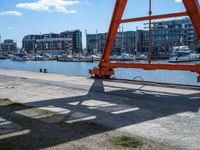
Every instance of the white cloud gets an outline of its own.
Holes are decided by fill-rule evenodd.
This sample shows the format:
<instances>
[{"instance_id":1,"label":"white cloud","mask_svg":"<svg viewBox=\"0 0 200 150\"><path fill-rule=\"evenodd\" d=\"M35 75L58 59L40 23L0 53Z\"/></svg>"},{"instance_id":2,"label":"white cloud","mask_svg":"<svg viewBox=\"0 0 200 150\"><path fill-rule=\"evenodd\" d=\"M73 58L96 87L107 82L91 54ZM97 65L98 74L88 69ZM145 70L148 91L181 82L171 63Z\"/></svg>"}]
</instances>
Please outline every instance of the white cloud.
<instances>
[{"instance_id":1,"label":"white cloud","mask_svg":"<svg viewBox=\"0 0 200 150\"><path fill-rule=\"evenodd\" d=\"M21 8L26 9L40 11L54 11L66 13L76 13L76 10L69 10L65 7L75 5L79 3L79 1L75 0L37 0L36 2L30 3L20 3L16 5L17 8Z\"/></svg>"},{"instance_id":2,"label":"white cloud","mask_svg":"<svg viewBox=\"0 0 200 150\"><path fill-rule=\"evenodd\" d=\"M175 2L182 2L182 0L175 0Z\"/></svg>"},{"instance_id":3,"label":"white cloud","mask_svg":"<svg viewBox=\"0 0 200 150\"><path fill-rule=\"evenodd\" d=\"M0 14L0 16L21 16L23 15L19 12L15 11L1 11Z\"/></svg>"}]
</instances>

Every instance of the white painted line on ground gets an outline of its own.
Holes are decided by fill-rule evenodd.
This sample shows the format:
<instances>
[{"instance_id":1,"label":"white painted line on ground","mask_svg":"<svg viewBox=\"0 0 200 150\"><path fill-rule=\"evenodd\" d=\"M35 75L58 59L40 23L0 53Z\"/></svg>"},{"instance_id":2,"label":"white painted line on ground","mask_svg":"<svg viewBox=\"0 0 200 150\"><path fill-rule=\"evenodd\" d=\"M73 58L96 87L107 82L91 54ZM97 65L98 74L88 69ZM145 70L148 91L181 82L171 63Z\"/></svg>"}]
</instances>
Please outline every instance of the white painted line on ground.
<instances>
[{"instance_id":1,"label":"white painted line on ground","mask_svg":"<svg viewBox=\"0 0 200 150\"><path fill-rule=\"evenodd\" d=\"M19 135L24 135L30 133L30 130L25 130L21 131L8 134L3 134L5 135L0 136L0 140L9 138L14 137L21 136Z\"/></svg>"},{"instance_id":2,"label":"white painted line on ground","mask_svg":"<svg viewBox=\"0 0 200 150\"><path fill-rule=\"evenodd\" d=\"M13 122L7 121L3 122L2 123L1 121L0 126L11 124Z\"/></svg>"},{"instance_id":3,"label":"white painted line on ground","mask_svg":"<svg viewBox=\"0 0 200 150\"><path fill-rule=\"evenodd\" d=\"M81 105L86 106L90 109L94 109L106 107L115 106L118 104L103 101L95 100L88 100L81 103L83 104Z\"/></svg>"},{"instance_id":4,"label":"white painted line on ground","mask_svg":"<svg viewBox=\"0 0 200 150\"><path fill-rule=\"evenodd\" d=\"M45 110L56 113L63 114L67 114L71 112L70 110L59 107L49 106L47 107L40 107L37 109Z\"/></svg>"},{"instance_id":5,"label":"white painted line on ground","mask_svg":"<svg viewBox=\"0 0 200 150\"><path fill-rule=\"evenodd\" d=\"M110 112L113 114L120 114L130 112L139 110L139 108L129 108L131 109L119 110L121 111Z\"/></svg>"},{"instance_id":6,"label":"white painted line on ground","mask_svg":"<svg viewBox=\"0 0 200 150\"><path fill-rule=\"evenodd\" d=\"M70 120L66 121L66 123L71 123L69 124L73 123L85 121L96 119L96 116L89 116L91 117L87 117L78 119Z\"/></svg>"}]
</instances>

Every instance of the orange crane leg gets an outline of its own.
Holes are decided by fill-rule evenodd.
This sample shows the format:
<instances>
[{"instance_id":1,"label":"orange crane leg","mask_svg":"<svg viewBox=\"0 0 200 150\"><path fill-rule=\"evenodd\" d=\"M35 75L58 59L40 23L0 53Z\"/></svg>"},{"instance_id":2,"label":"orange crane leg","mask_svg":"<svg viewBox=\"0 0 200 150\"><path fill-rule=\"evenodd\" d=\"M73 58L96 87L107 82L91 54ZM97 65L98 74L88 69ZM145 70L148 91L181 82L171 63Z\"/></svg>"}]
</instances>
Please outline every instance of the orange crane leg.
<instances>
[{"instance_id":1,"label":"orange crane leg","mask_svg":"<svg viewBox=\"0 0 200 150\"><path fill-rule=\"evenodd\" d=\"M195 65L187 65L165 64L147 64L131 63L111 62L110 60L110 56L112 49L116 36L119 26L122 22L123 23L140 21L151 20L174 17L189 16L194 27L197 33L199 38L200 38L200 8L198 0L183 0L184 5L186 9L186 12L180 12L176 13L159 15L153 16L149 16L137 18L126 19L122 19L123 14L126 7L127 3L128 0L116 0L115 8L113 14L110 25L108 34L103 53L102 57L100 61L99 66L91 70L89 70L89 73L96 76L96 77L103 78L108 78L113 75L114 75L114 68L139 68L147 70L178 70L196 72L198 75L197 81L200 82L200 65L195 64Z\"/></svg>"}]
</instances>

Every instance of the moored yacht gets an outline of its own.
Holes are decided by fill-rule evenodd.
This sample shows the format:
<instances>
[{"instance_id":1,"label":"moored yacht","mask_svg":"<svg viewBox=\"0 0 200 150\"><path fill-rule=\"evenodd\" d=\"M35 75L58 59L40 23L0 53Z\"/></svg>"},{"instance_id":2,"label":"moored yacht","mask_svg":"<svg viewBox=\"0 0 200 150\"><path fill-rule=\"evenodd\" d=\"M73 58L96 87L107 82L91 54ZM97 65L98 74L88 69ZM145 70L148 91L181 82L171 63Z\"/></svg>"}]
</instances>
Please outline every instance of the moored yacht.
<instances>
[{"instance_id":1,"label":"moored yacht","mask_svg":"<svg viewBox=\"0 0 200 150\"><path fill-rule=\"evenodd\" d=\"M13 61L27 61L29 59L27 55L27 52L24 50L19 50L18 52L14 54L11 58Z\"/></svg>"},{"instance_id":2,"label":"moored yacht","mask_svg":"<svg viewBox=\"0 0 200 150\"><path fill-rule=\"evenodd\" d=\"M146 55L142 54L138 56L135 56L135 60L147 60L148 58Z\"/></svg>"},{"instance_id":3,"label":"moored yacht","mask_svg":"<svg viewBox=\"0 0 200 150\"><path fill-rule=\"evenodd\" d=\"M171 63L187 62L200 61L200 54L198 54L194 53L191 49L190 50L188 46L175 46L177 47L173 47L173 50L170 56L169 61Z\"/></svg>"},{"instance_id":4,"label":"moored yacht","mask_svg":"<svg viewBox=\"0 0 200 150\"><path fill-rule=\"evenodd\" d=\"M0 55L0 59L7 59L7 57L2 55Z\"/></svg>"}]
</instances>

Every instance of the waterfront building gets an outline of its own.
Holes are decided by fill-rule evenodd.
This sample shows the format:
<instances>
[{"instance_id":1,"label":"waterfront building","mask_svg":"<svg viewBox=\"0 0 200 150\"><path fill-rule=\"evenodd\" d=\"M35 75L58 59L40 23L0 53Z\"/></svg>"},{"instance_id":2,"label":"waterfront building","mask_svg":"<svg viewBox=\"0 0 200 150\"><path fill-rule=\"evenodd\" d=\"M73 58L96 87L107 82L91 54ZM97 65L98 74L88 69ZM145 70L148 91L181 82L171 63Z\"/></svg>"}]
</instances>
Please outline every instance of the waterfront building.
<instances>
[{"instance_id":1,"label":"waterfront building","mask_svg":"<svg viewBox=\"0 0 200 150\"><path fill-rule=\"evenodd\" d=\"M86 45L88 53L89 54L101 54L103 50L105 44L106 36L107 38L107 33L102 33L98 34L87 34L86 37Z\"/></svg>"},{"instance_id":2,"label":"waterfront building","mask_svg":"<svg viewBox=\"0 0 200 150\"><path fill-rule=\"evenodd\" d=\"M189 18L185 18L177 20L173 20L154 22L152 24L152 54L155 55L162 55L167 56L171 53L173 46L181 46L185 45L189 46L192 50L197 50L199 47L199 41L196 33L191 22L190 22ZM146 52L147 54L148 48L149 34L148 27L145 27L149 25L147 24L146 23L144 29L143 34L143 47L141 50L141 52Z\"/></svg>"},{"instance_id":3,"label":"waterfront building","mask_svg":"<svg viewBox=\"0 0 200 150\"><path fill-rule=\"evenodd\" d=\"M17 52L17 44L13 41L15 40L7 39L6 40L5 39L3 43L0 43L0 50L1 54L0 55L6 55L13 54L16 50Z\"/></svg>"},{"instance_id":4,"label":"waterfront building","mask_svg":"<svg viewBox=\"0 0 200 150\"><path fill-rule=\"evenodd\" d=\"M112 54L115 55L120 55L121 53L125 53L134 54L136 50L136 48L140 48L142 43L140 41L142 37L141 31L139 29L138 31L134 31L120 32L117 33L114 45L112 50ZM107 35L107 33L101 33L97 34L87 34L86 37L87 45L87 49L89 54L101 54L103 51Z\"/></svg>"},{"instance_id":5,"label":"waterfront building","mask_svg":"<svg viewBox=\"0 0 200 150\"><path fill-rule=\"evenodd\" d=\"M28 35L24 37L22 43L24 50L25 50L29 53L33 53L36 52L40 54L45 53L49 53L58 55L61 54L68 54L70 55L75 54L81 52L82 48L82 35L81 31L77 30L73 30L75 31L68 31L62 32L59 34L51 33L47 34L35 35Z\"/></svg>"},{"instance_id":6,"label":"waterfront building","mask_svg":"<svg viewBox=\"0 0 200 150\"><path fill-rule=\"evenodd\" d=\"M43 37L43 35L28 35L24 37L22 43L22 48L29 53L33 52L31 53L33 53L35 49L36 41L38 39L42 39Z\"/></svg>"},{"instance_id":7,"label":"waterfront building","mask_svg":"<svg viewBox=\"0 0 200 150\"><path fill-rule=\"evenodd\" d=\"M189 18L181 18L183 19L154 22L152 24L152 55L155 56L169 56L172 50L173 46L180 46L184 45L188 46L193 50L200 50L200 42ZM112 54L114 54L118 55L122 53L137 54L146 54L147 56L148 50L149 32L147 23L144 24L144 29L142 30L133 31L119 32L117 33L115 42L113 47ZM89 54L91 54L102 53L105 43L107 35L107 33L100 33L98 34L87 34L86 38L87 44L87 49Z\"/></svg>"},{"instance_id":8,"label":"waterfront building","mask_svg":"<svg viewBox=\"0 0 200 150\"><path fill-rule=\"evenodd\" d=\"M72 40L72 50L73 54L76 54L81 52L82 50L82 32L79 30L74 30L70 31L65 31L60 33L60 37L63 38L67 38Z\"/></svg>"}]
</instances>

